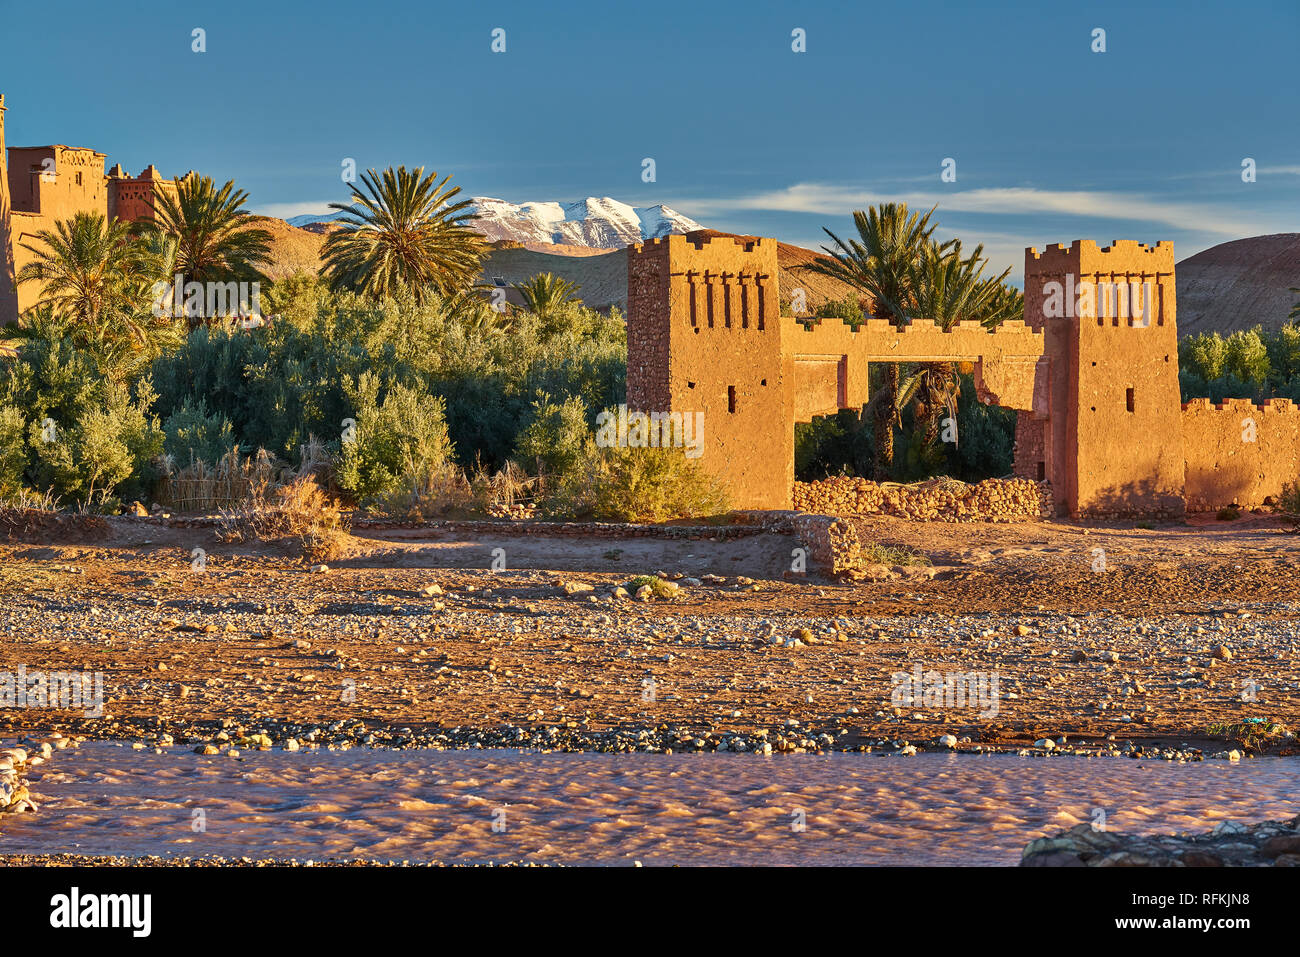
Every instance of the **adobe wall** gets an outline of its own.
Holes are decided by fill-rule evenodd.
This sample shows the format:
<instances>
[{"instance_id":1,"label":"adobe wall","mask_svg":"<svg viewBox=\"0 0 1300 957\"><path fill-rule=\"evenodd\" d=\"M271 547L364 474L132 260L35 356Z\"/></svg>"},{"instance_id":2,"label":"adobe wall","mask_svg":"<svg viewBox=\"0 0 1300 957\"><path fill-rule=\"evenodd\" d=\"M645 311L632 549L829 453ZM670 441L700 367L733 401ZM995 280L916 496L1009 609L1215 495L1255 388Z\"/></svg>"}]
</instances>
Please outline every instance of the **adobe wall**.
<instances>
[{"instance_id":1,"label":"adobe wall","mask_svg":"<svg viewBox=\"0 0 1300 957\"><path fill-rule=\"evenodd\" d=\"M1194 399L1183 405L1181 411L1183 441L1185 451L1186 498L1188 511L1216 511L1234 503L1248 509L1264 505L1266 499L1280 494L1283 484L1300 482L1300 409L1288 399L1275 399L1261 406L1244 399L1231 399L1216 405L1208 399Z\"/></svg>"},{"instance_id":2,"label":"adobe wall","mask_svg":"<svg viewBox=\"0 0 1300 957\"><path fill-rule=\"evenodd\" d=\"M1012 471L1019 477L1041 481L1047 478L1047 420L1023 411L1016 416L1015 444L1012 448Z\"/></svg>"},{"instance_id":3,"label":"adobe wall","mask_svg":"<svg viewBox=\"0 0 1300 957\"><path fill-rule=\"evenodd\" d=\"M792 329L786 340L795 355L795 421L804 421L842 409L858 409L869 400L868 374L870 362L974 361L977 389L982 400L1014 408L1033 409L1036 388L1040 397L1045 396L1047 365L1041 362L1044 351L1044 335L1020 321L1006 322L993 332L974 321L959 322L946 331L932 320L916 320L901 329L882 319L868 319L855 328L836 318L807 323L785 317L781 320Z\"/></svg>"},{"instance_id":4,"label":"adobe wall","mask_svg":"<svg viewBox=\"0 0 1300 957\"><path fill-rule=\"evenodd\" d=\"M838 319L806 324L779 314L774 240L670 236L629 249L628 406L647 412L704 412L705 429L703 465L729 485L736 508L789 508L793 475L793 423L867 403L870 362L972 361L979 399L1017 410L1016 474L1053 488L1055 513L1078 517L1175 516L1184 513L1184 460L1178 386L1172 245L1121 241L1102 249L1089 240L1026 253L1026 321L1007 322L992 332L976 322L959 322L947 331L932 321L916 320L901 328L873 318L855 328ZM1099 301L1074 316L1052 315L1046 284L1055 282L1124 284L1125 298ZM1132 305L1126 297L1130 282L1139 284Z\"/></svg>"},{"instance_id":5,"label":"adobe wall","mask_svg":"<svg viewBox=\"0 0 1300 957\"><path fill-rule=\"evenodd\" d=\"M108 177L107 209L109 217L131 222L152 222L156 221L157 199L158 193L167 192L175 198L176 182L163 179L154 166L150 165L137 177L126 176L118 165Z\"/></svg>"}]
</instances>

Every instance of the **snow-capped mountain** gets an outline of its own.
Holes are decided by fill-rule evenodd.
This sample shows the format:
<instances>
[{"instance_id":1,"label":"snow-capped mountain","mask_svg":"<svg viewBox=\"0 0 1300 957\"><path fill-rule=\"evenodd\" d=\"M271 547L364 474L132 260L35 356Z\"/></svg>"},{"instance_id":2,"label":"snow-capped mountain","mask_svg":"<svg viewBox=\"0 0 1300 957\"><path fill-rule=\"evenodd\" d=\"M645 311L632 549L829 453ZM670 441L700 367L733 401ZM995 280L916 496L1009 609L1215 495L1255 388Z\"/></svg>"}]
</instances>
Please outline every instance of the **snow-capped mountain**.
<instances>
[{"instance_id":1,"label":"snow-capped mountain","mask_svg":"<svg viewBox=\"0 0 1300 957\"><path fill-rule=\"evenodd\" d=\"M472 202L478 217L473 226L490 240L512 240L524 243L556 243L594 248L618 248L673 233L682 233L702 228L699 224L664 205L638 208L607 197L592 197L573 203L531 202L516 204L490 197L473 197Z\"/></svg>"},{"instance_id":2,"label":"snow-capped mountain","mask_svg":"<svg viewBox=\"0 0 1300 957\"><path fill-rule=\"evenodd\" d=\"M614 249L673 233L684 233L704 227L667 206L634 207L607 197L591 197L572 203L544 202L528 202L516 204L492 197L472 197L470 210L479 217L471 224L490 241L509 240L525 244L561 244L591 248ZM343 213L322 216L302 215L286 220L292 225L300 227L333 220Z\"/></svg>"}]
</instances>

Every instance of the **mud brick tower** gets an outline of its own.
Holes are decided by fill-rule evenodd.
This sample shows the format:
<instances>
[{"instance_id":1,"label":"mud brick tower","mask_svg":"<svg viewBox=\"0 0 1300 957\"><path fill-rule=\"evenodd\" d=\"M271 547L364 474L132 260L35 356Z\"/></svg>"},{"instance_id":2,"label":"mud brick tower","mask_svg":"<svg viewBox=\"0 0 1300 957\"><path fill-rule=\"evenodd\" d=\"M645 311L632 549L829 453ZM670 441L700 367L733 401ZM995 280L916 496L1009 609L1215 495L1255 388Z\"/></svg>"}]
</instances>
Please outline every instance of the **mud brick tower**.
<instances>
[{"instance_id":1,"label":"mud brick tower","mask_svg":"<svg viewBox=\"0 0 1300 957\"><path fill-rule=\"evenodd\" d=\"M1094 241L1078 240L1067 249L1059 245L1025 252L1025 319L1028 326L1045 331L1046 352L1052 364L1046 417L1022 413L1017 442L1044 457L1039 472L1050 478L1060 511L1080 517L1179 516L1184 514L1184 454L1178 371L1173 245L1165 241L1151 247L1126 239L1100 249ZM1018 455L1017 471L1027 472L1023 455Z\"/></svg>"},{"instance_id":2,"label":"mud brick tower","mask_svg":"<svg viewBox=\"0 0 1300 957\"><path fill-rule=\"evenodd\" d=\"M789 509L794 464L792 358L784 340L794 322L780 320L776 240L723 236L697 238L673 234L628 248L628 407L645 413L703 412L702 466L727 484L734 504L744 508Z\"/></svg>"}]
</instances>

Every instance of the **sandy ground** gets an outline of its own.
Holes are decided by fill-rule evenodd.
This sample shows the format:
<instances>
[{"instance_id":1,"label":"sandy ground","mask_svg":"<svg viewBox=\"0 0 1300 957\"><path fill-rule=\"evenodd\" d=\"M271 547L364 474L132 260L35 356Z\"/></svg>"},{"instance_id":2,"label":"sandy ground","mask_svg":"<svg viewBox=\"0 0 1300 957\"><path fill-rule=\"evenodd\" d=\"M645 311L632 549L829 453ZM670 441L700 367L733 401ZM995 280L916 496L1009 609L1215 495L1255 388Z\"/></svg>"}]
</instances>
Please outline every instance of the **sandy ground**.
<instances>
[{"instance_id":1,"label":"sandy ground","mask_svg":"<svg viewBox=\"0 0 1300 957\"><path fill-rule=\"evenodd\" d=\"M1285 534L1271 518L1249 517L1232 524L1209 522L1144 529L1048 523L957 525L862 519L863 541L906 546L929 556L933 569L903 571L889 580L843 584L788 573L794 539L769 533L731 541L467 535L439 529L360 531L328 573L313 573L280 546L222 546L210 528L174 528L149 519L112 519L101 530L34 532L44 542L0 544L0 672L102 670L113 723L50 710L0 711L0 735L51 729L105 736L138 737L141 723L162 717L176 728L224 719L252 729L269 720L321 722L358 718L375 727L562 727L585 731L664 725L744 732L789 726L838 733L838 747L878 739L927 743L945 733L1019 747L1043 735L1157 741L1215 749L1225 743L1206 734L1210 722L1265 717L1300 725L1300 538ZM961 707L891 707L891 675L917 668L998 673L1002 697L994 717ZM635 574L659 572L724 580L686 587L679 598L642 603L609 595ZM772 643L806 627L816 643L792 649ZM595 586L595 593L566 596L558 585L574 581ZM206 550L206 570L191 569L194 548ZM445 594L422 594L433 583Z\"/></svg>"}]
</instances>

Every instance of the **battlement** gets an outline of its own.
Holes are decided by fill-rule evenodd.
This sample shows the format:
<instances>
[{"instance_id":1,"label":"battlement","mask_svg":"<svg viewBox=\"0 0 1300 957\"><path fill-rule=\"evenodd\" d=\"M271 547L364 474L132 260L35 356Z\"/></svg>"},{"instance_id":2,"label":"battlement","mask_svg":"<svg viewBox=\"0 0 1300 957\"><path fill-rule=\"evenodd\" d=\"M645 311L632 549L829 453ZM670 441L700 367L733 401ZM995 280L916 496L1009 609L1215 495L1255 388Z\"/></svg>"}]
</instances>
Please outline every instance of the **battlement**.
<instances>
[{"instance_id":1,"label":"battlement","mask_svg":"<svg viewBox=\"0 0 1300 957\"><path fill-rule=\"evenodd\" d=\"M970 362L978 400L1018 411L1013 464L1018 475L1051 484L1054 511L1079 517L1175 516L1192 509L1261 503L1300 473L1300 407L1288 399L1179 402L1173 243L1117 240L1104 247L1088 239L1026 251L1025 317L990 328L970 319L946 327L927 317L898 326L878 317L859 322L780 315L775 239L701 234L667 236L630 247L628 259L628 405L642 411L699 412L710 422L700 464L726 483L736 501L753 508L788 508L794 465L792 424L846 409L861 410L871 399L869 368L876 363Z\"/></svg>"},{"instance_id":2,"label":"battlement","mask_svg":"<svg viewBox=\"0 0 1300 957\"><path fill-rule=\"evenodd\" d=\"M761 252L776 255L777 241L771 238L722 235L693 237L685 234L670 234L665 236L630 245L628 249L630 254L650 254L666 250L670 253L682 252L689 255L693 252L714 251L728 254Z\"/></svg>"},{"instance_id":3,"label":"battlement","mask_svg":"<svg viewBox=\"0 0 1300 957\"><path fill-rule=\"evenodd\" d=\"M1041 255L1035 246L1026 248L1026 255L1034 260L1086 253L1108 254L1113 253L1142 253L1155 254L1160 253L1172 255L1173 243L1167 240L1159 241L1153 246L1134 240L1121 239L1112 241L1110 246L1100 247L1095 240L1087 239L1074 240L1068 248L1059 243L1048 245Z\"/></svg>"},{"instance_id":4,"label":"battlement","mask_svg":"<svg viewBox=\"0 0 1300 957\"><path fill-rule=\"evenodd\" d=\"M1174 266L1174 250L1172 241L1160 241L1153 246L1133 240L1115 240L1108 246L1099 246L1095 240L1075 240L1068 248L1060 244L1049 245L1040 253L1036 247L1026 248L1025 276L1049 274L1126 273L1153 276L1172 274Z\"/></svg>"},{"instance_id":5,"label":"battlement","mask_svg":"<svg viewBox=\"0 0 1300 957\"><path fill-rule=\"evenodd\" d=\"M782 317L798 325L801 333L814 334L820 331L841 331L839 326L852 335L928 335L936 333L944 335L957 335L962 333L979 332L990 335L1004 335L1008 333L1020 332L1041 337L1042 333L1034 330L1022 320L1008 320L991 329L978 320L961 320L945 328L932 319L915 318L903 326L896 326L886 319L869 318L855 325L844 319Z\"/></svg>"},{"instance_id":6,"label":"battlement","mask_svg":"<svg viewBox=\"0 0 1300 957\"><path fill-rule=\"evenodd\" d=\"M1209 398L1191 398L1181 406L1183 412L1194 411L1198 412L1227 411L1266 415L1300 415L1300 406L1288 398L1275 398L1258 405L1250 399L1238 398L1230 398L1214 404Z\"/></svg>"}]
</instances>

